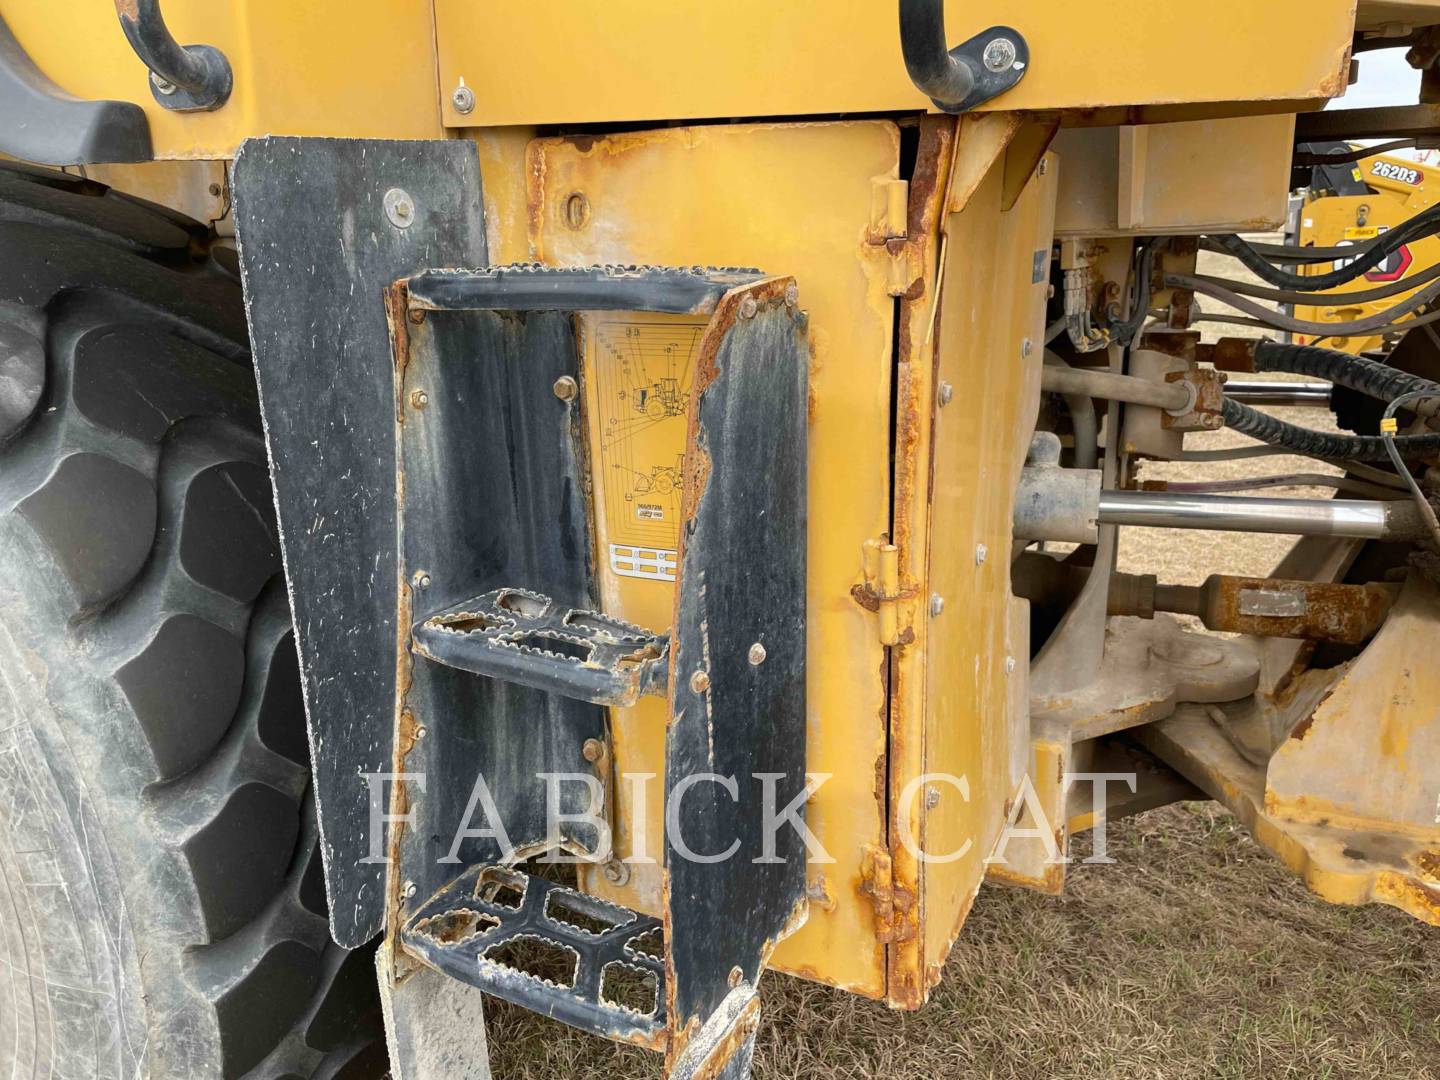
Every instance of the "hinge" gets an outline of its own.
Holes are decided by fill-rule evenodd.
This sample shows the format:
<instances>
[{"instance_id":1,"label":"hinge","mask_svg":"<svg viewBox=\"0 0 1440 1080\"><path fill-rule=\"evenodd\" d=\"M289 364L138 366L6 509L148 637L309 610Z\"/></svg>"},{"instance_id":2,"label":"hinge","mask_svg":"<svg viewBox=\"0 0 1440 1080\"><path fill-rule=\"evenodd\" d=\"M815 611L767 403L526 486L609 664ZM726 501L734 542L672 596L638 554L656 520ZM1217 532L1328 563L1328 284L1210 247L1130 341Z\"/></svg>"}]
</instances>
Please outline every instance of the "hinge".
<instances>
[{"instance_id":1,"label":"hinge","mask_svg":"<svg viewBox=\"0 0 1440 1080\"><path fill-rule=\"evenodd\" d=\"M877 940L882 943L904 942L915 937L915 927L908 915L914 904L914 892L894 885L891 854L882 847L866 844L862 848L860 893L870 901L875 914Z\"/></svg>"},{"instance_id":2,"label":"hinge","mask_svg":"<svg viewBox=\"0 0 1440 1080\"><path fill-rule=\"evenodd\" d=\"M902 587L900 581L898 547L885 540L870 539L863 543L864 584L852 586L851 595L862 607L877 614L880 644L888 646L906 644L912 639L910 626L901 627L903 602L911 600L919 593L914 587Z\"/></svg>"},{"instance_id":3,"label":"hinge","mask_svg":"<svg viewBox=\"0 0 1440 1080\"><path fill-rule=\"evenodd\" d=\"M909 183L905 180L888 177L877 177L872 179L872 196L869 228L867 236L868 244L883 245L889 240L905 238L908 234Z\"/></svg>"}]
</instances>

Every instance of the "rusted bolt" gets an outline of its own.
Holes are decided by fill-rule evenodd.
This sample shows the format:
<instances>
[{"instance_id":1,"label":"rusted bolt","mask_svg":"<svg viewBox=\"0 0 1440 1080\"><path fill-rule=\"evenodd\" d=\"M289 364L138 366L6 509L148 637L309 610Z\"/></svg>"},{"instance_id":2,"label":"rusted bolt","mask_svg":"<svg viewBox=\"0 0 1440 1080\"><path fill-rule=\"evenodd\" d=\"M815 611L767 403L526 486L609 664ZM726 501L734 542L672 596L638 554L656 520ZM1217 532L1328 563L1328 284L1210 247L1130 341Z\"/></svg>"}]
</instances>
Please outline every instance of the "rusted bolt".
<instances>
[{"instance_id":1,"label":"rusted bolt","mask_svg":"<svg viewBox=\"0 0 1440 1080\"><path fill-rule=\"evenodd\" d=\"M383 197L383 206L386 217L393 226L400 229L407 229L414 221L416 210L415 205L410 195L403 188L390 188Z\"/></svg>"},{"instance_id":2,"label":"rusted bolt","mask_svg":"<svg viewBox=\"0 0 1440 1080\"><path fill-rule=\"evenodd\" d=\"M1016 45L1011 39L1004 37L997 37L988 42L982 55L983 62L986 68L993 72L1002 72L1010 70L1015 64L1018 56Z\"/></svg>"},{"instance_id":3,"label":"rusted bolt","mask_svg":"<svg viewBox=\"0 0 1440 1080\"><path fill-rule=\"evenodd\" d=\"M758 666L766 660L767 656L767 652L763 644L756 642L749 647L748 654L749 663L753 666Z\"/></svg>"},{"instance_id":4,"label":"rusted bolt","mask_svg":"<svg viewBox=\"0 0 1440 1080\"><path fill-rule=\"evenodd\" d=\"M426 311L422 308L412 308L408 313L408 318L410 322L417 325L423 323L426 317Z\"/></svg>"},{"instance_id":5,"label":"rusted bolt","mask_svg":"<svg viewBox=\"0 0 1440 1080\"><path fill-rule=\"evenodd\" d=\"M623 886L628 883L630 875L628 866L616 858L612 858L602 866L602 873L606 880L615 886Z\"/></svg>"},{"instance_id":6,"label":"rusted bolt","mask_svg":"<svg viewBox=\"0 0 1440 1080\"><path fill-rule=\"evenodd\" d=\"M948 382L943 381L939 384L937 397L939 406L943 408L949 404L953 398L953 386Z\"/></svg>"},{"instance_id":7,"label":"rusted bolt","mask_svg":"<svg viewBox=\"0 0 1440 1080\"><path fill-rule=\"evenodd\" d=\"M603 743L597 739L592 738L586 740L582 747L582 755L587 762L596 763L602 760L605 755L605 748Z\"/></svg>"},{"instance_id":8,"label":"rusted bolt","mask_svg":"<svg viewBox=\"0 0 1440 1080\"><path fill-rule=\"evenodd\" d=\"M472 89L466 86L462 77L459 84L452 93L452 104L458 114L467 115L474 110L476 99Z\"/></svg>"},{"instance_id":9,"label":"rusted bolt","mask_svg":"<svg viewBox=\"0 0 1440 1080\"><path fill-rule=\"evenodd\" d=\"M564 401L569 401L575 398L578 392L578 386L576 380L569 375L557 378L553 385L553 391L556 397Z\"/></svg>"},{"instance_id":10,"label":"rusted bolt","mask_svg":"<svg viewBox=\"0 0 1440 1080\"><path fill-rule=\"evenodd\" d=\"M708 673L702 669L697 669L691 676L689 682L689 686L694 693L704 693L710 688L711 682Z\"/></svg>"},{"instance_id":11,"label":"rusted bolt","mask_svg":"<svg viewBox=\"0 0 1440 1080\"><path fill-rule=\"evenodd\" d=\"M975 556L975 562L977 566L984 564L988 558L988 547L983 543L976 545Z\"/></svg>"},{"instance_id":12,"label":"rusted bolt","mask_svg":"<svg viewBox=\"0 0 1440 1080\"><path fill-rule=\"evenodd\" d=\"M792 283L787 286L785 293L785 301L787 306L794 307L798 302L798 286Z\"/></svg>"},{"instance_id":13,"label":"rusted bolt","mask_svg":"<svg viewBox=\"0 0 1440 1080\"><path fill-rule=\"evenodd\" d=\"M420 388L411 392L409 400L412 407L418 410L426 408L429 402L428 393Z\"/></svg>"},{"instance_id":14,"label":"rusted bolt","mask_svg":"<svg viewBox=\"0 0 1440 1080\"><path fill-rule=\"evenodd\" d=\"M728 981L729 987L732 989L740 985L744 978L744 973L742 968L737 965L732 968L729 974Z\"/></svg>"},{"instance_id":15,"label":"rusted bolt","mask_svg":"<svg viewBox=\"0 0 1440 1080\"><path fill-rule=\"evenodd\" d=\"M431 583L430 575L422 570L415 572L412 578L412 582L415 587L419 589L427 589Z\"/></svg>"},{"instance_id":16,"label":"rusted bolt","mask_svg":"<svg viewBox=\"0 0 1440 1080\"><path fill-rule=\"evenodd\" d=\"M579 230L587 223L589 215L589 205L588 200L584 194L577 192L571 194L566 200L564 212L565 221L568 227L574 230Z\"/></svg>"},{"instance_id":17,"label":"rusted bolt","mask_svg":"<svg viewBox=\"0 0 1440 1080\"><path fill-rule=\"evenodd\" d=\"M217 197L221 195L223 191L222 186L218 183L211 183L208 187L208 193L213 197Z\"/></svg>"},{"instance_id":18,"label":"rusted bolt","mask_svg":"<svg viewBox=\"0 0 1440 1080\"><path fill-rule=\"evenodd\" d=\"M941 800L941 794L937 787L927 785L925 799L925 807L928 809L933 809L937 807Z\"/></svg>"},{"instance_id":19,"label":"rusted bolt","mask_svg":"<svg viewBox=\"0 0 1440 1080\"><path fill-rule=\"evenodd\" d=\"M932 617L937 617L943 612L945 605L945 601L942 595L936 594L932 594L929 603L929 612Z\"/></svg>"},{"instance_id":20,"label":"rusted bolt","mask_svg":"<svg viewBox=\"0 0 1440 1080\"><path fill-rule=\"evenodd\" d=\"M410 898L415 896L417 891L417 885L412 881L405 881L403 888L404 897Z\"/></svg>"},{"instance_id":21,"label":"rusted bolt","mask_svg":"<svg viewBox=\"0 0 1440 1080\"><path fill-rule=\"evenodd\" d=\"M753 296L746 296L742 301L739 308L739 317L743 319L749 319L756 315L758 308L757 302Z\"/></svg>"},{"instance_id":22,"label":"rusted bolt","mask_svg":"<svg viewBox=\"0 0 1440 1080\"><path fill-rule=\"evenodd\" d=\"M1033 343L1028 337L1022 340L1021 351L1022 358L1028 358L1032 355L1033 349Z\"/></svg>"}]
</instances>

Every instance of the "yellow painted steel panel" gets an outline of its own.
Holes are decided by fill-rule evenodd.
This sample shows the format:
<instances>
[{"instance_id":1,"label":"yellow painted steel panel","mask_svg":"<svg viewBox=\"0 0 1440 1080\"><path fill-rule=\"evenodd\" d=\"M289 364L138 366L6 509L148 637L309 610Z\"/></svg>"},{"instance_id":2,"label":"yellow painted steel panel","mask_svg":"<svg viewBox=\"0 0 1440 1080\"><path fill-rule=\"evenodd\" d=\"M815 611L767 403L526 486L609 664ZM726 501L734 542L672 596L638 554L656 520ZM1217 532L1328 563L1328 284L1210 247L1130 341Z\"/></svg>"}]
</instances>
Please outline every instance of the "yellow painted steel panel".
<instances>
[{"instance_id":1,"label":"yellow painted steel panel","mask_svg":"<svg viewBox=\"0 0 1440 1080\"><path fill-rule=\"evenodd\" d=\"M960 132L956 174L965 177L977 166L985 170L959 212L947 218L943 281L931 363L922 348L909 376L921 430L913 452L896 453L896 468L918 470L909 507L897 503L896 516L909 513L911 542L902 553L903 575L917 582L924 602L915 613L913 642L899 649L894 713L904 718L892 771L892 844L896 880L920 897L915 938L899 943L891 963L891 1003L915 1008L934 983L985 875L986 862L1006 822L1015 790L1011 756L1029 745L1028 694L1014 690L1013 681L1024 678L1029 647L1025 604L1010 596L1009 579L1014 496L1038 410L1049 258L1054 226L1057 160L1053 154L1027 180L1011 210L1005 210L1007 179L1034 167L1027 140L1019 138L1003 154L967 124ZM953 388L948 405L933 407L942 381ZM916 841L909 852L896 839L908 835ZM908 486L897 476L897 493Z\"/></svg>"},{"instance_id":2,"label":"yellow painted steel panel","mask_svg":"<svg viewBox=\"0 0 1440 1080\"><path fill-rule=\"evenodd\" d=\"M907 78L900 48L895 0L737 0L720 4L691 0L544 0L483 4L470 0L434 0L446 124L473 126L772 116L932 108ZM949 0L946 26L953 45L994 24L1013 25L1026 36L1033 62L1024 81L986 108L1025 110L1218 101L1281 101L1330 97L1345 88L1355 0L1220 0L1179 8L1143 0L1099 0L1065 5L1052 0ZM468 116L455 112L448 95L462 78L476 93L477 105Z\"/></svg>"},{"instance_id":3,"label":"yellow painted steel panel","mask_svg":"<svg viewBox=\"0 0 1440 1080\"><path fill-rule=\"evenodd\" d=\"M888 527L891 348L894 302L887 292L886 248L868 243L875 179L898 176L900 133L889 121L719 126L533 142L529 162L532 254L549 264L625 263L743 265L797 278L800 306L809 313L812 345L809 508L809 770L832 775L807 807L809 825L836 862L811 867L812 906L807 926L779 946L773 966L873 996L884 995L884 948L877 939L873 908L860 891L863 846L884 844L885 690L875 618L855 602L849 591L862 580L862 544ZM670 378L665 346L682 342L684 320L587 316L586 401L599 516L634 512L623 494L644 495L653 529L627 539L659 548L663 539L650 534L664 523L663 472L668 463L663 448L650 442L623 476L617 454L603 455L604 423L635 407L605 383L606 343L623 345L626 326L634 326L666 368L645 386ZM664 703L645 701L612 714L616 766L621 773L663 774ZM598 537L605 609L645 625L668 626L671 583L614 573L609 556L613 530ZM643 819L651 857L658 857L663 833L661 787L658 779L647 784L645 814L638 814L632 798L642 785L621 783L617 794L617 851L626 854ZM622 888L590 873L586 887L634 907L655 912L660 906L658 866L636 865ZM664 427L666 389L645 408ZM683 438L683 423L666 437Z\"/></svg>"},{"instance_id":4,"label":"yellow painted steel panel","mask_svg":"<svg viewBox=\"0 0 1440 1080\"><path fill-rule=\"evenodd\" d=\"M224 106L212 112L176 113L158 106L149 90L146 70L125 39L112 0L23 1L6 3L2 14L19 41L43 71L64 89L80 97L126 100L142 104L149 118L157 156L167 158L218 158L231 156L245 136L262 134L391 138L443 137L437 95L432 9L428 0L242 0L220 4L205 0L165 0L166 23L180 43L209 43L224 52L234 69L234 94Z\"/></svg>"}]
</instances>

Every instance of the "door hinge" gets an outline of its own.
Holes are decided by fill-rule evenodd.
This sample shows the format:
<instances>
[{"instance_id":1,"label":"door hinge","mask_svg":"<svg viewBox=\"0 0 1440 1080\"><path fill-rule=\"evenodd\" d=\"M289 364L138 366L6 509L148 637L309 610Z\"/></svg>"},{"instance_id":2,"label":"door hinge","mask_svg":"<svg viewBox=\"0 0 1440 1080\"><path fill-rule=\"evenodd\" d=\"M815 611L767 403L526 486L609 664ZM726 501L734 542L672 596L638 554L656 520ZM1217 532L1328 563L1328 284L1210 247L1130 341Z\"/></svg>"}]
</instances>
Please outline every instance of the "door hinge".
<instances>
[{"instance_id":1,"label":"door hinge","mask_svg":"<svg viewBox=\"0 0 1440 1080\"><path fill-rule=\"evenodd\" d=\"M876 925L876 939L883 944L912 940L916 932L915 925L909 916L914 905L915 895L911 890L896 886L893 880L893 867L891 855L885 848L866 844L862 849L860 893L869 900L874 910Z\"/></svg>"},{"instance_id":2,"label":"door hinge","mask_svg":"<svg viewBox=\"0 0 1440 1080\"><path fill-rule=\"evenodd\" d=\"M913 639L913 631L909 623L909 602L918 595L918 590L912 586L901 587L899 571L899 554L897 546L886 540L866 540L863 549L864 583L852 587L851 594L860 605L878 615L878 631L880 643L887 646L907 644Z\"/></svg>"},{"instance_id":3,"label":"door hinge","mask_svg":"<svg viewBox=\"0 0 1440 1080\"><path fill-rule=\"evenodd\" d=\"M872 179L872 193L870 219L867 240L871 245L883 245L894 239L905 239L908 233L909 181L889 177L877 177Z\"/></svg>"}]
</instances>

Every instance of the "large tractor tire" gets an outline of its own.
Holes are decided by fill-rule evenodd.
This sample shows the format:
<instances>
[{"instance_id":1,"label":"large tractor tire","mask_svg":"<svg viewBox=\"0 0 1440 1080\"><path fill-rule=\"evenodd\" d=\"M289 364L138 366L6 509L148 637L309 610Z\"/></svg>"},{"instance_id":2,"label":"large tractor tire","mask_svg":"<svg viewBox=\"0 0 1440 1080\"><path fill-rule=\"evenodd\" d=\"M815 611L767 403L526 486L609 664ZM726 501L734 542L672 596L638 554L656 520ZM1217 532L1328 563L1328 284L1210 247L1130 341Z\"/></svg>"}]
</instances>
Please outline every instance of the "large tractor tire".
<instances>
[{"instance_id":1,"label":"large tractor tire","mask_svg":"<svg viewBox=\"0 0 1440 1080\"><path fill-rule=\"evenodd\" d=\"M196 223L79 177L5 165L0 168L0 1074L21 1077L354 1077L379 1075L385 1066L371 950L349 952L330 942L298 673L239 285Z\"/></svg>"}]
</instances>

